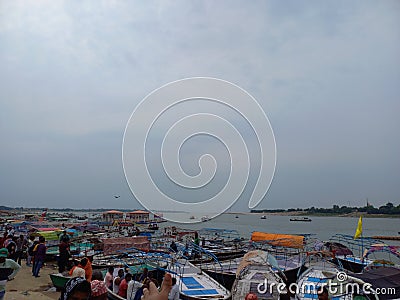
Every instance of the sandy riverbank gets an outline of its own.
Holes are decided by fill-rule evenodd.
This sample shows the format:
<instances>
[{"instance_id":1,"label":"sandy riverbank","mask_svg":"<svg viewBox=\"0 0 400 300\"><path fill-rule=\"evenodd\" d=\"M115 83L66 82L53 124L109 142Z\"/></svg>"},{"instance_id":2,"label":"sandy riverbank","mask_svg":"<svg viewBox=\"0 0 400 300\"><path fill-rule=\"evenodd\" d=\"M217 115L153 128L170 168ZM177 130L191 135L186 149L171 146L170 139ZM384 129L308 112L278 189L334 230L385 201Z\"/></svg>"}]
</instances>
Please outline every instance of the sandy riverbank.
<instances>
[{"instance_id":1,"label":"sandy riverbank","mask_svg":"<svg viewBox=\"0 0 400 300\"><path fill-rule=\"evenodd\" d=\"M8 282L6 286L6 295L5 299L8 300L43 299L43 300L58 299L60 295L60 292L52 291L47 291L53 286L50 280L49 274L53 273L57 273L57 268L56 263L47 263L46 266L41 269L40 273L40 277L36 278L32 276L31 267L27 267L24 261L23 261L21 269L17 275L14 280Z\"/></svg>"}]
</instances>

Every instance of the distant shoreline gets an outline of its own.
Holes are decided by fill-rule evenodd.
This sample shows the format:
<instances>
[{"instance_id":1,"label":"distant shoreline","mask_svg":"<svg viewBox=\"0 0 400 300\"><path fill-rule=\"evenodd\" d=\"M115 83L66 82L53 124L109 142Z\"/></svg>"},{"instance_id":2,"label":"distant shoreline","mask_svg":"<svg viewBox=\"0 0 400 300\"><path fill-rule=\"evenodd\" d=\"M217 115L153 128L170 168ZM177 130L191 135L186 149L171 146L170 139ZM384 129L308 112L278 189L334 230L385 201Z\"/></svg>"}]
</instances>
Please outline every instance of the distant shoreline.
<instances>
[{"instance_id":1,"label":"distant shoreline","mask_svg":"<svg viewBox=\"0 0 400 300\"><path fill-rule=\"evenodd\" d=\"M260 212L229 212L225 214L242 215L260 215L260 216L264 215L269 216L267 215L274 216L304 216L329 217L344 217L351 218L349 217L357 218L361 216L365 218L400 218L400 215L377 214L368 214L357 212L350 213L346 214L321 213L310 213L298 211L295 211L291 212L264 212L266 213Z\"/></svg>"},{"instance_id":2,"label":"distant shoreline","mask_svg":"<svg viewBox=\"0 0 400 300\"><path fill-rule=\"evenodd\" d=\"M301 211L298 210L294 211L274 211L264 212L260 211L246 212L226 212L223 214L236 215L256 215L263 216L261 215L272 216L292 216L325 217L336 217L357 218L361 216L365 218L400 218L400 214L386 214L359 212L340 213L322 212L317 212ZM75 213L73 212L96 213L100 213L114 209L97 208L99 209L87 208L78 209L70 208L15 208L3 206L0 206L0 212L4 213L9 212L14 214L33 213L37 213L46 209L49 213L53 212L55 213L66 212ZM158 211L158 213L183 213L185 212L162 211ZM136 209L128 209L117 209L124 212L132 211Z\"/></svg>"}]
</instances>

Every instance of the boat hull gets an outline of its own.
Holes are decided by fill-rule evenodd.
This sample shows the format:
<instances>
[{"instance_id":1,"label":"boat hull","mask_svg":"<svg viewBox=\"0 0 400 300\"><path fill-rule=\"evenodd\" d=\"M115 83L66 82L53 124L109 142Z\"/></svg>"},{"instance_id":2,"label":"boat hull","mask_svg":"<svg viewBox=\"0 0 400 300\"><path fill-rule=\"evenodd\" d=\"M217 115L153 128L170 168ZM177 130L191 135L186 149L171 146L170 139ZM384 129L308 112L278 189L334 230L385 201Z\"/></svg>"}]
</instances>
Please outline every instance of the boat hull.
<instances>
[{"instance_id":1,"label":"boat hull","mask_svg":"<svg viewBox=\"0 0 400 300\"><path fill-rule=\"evenodd\" d=\"M66 277L59 274L49 274L49 275L54 286L58 290L59 290L63 289L66 283L69 279L71 279L70 277Z\"/></svg>"},{"instance_id":2,"label":"boat hull","mask_svg":"<svg viewBox=\"0 0 400 300\"><path fill-rule=\"evenodd\" d=\"M126 299L114 293L109 289L107 287L107 298L110 300L126 300Z\"/></svg>"},{"instance_id":3,"label":"boat hull","mask_svg":"<svg viewBox=\"0 0 400 300\"><path fill-rule=\"evenodd\" d=\"M209 275L209 276L215 280L220 284L224 286L226 289L231 290L236 278L236 274L224 272L220 272L211 270L205 270L203 271Z\"/></svg>"}]
</instances>

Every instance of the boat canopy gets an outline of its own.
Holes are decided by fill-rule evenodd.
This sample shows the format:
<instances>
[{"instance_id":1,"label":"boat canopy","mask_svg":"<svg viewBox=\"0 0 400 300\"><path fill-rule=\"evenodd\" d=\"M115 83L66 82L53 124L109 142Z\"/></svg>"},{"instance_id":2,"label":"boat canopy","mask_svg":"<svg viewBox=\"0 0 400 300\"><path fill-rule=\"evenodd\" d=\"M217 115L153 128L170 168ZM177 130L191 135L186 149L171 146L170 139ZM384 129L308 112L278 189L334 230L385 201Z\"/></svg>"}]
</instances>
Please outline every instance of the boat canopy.
<instances>
[{"instance_id":1,"label":"boat canopy","mask_svg":"<svg viewBox=\"0 0 400 300\"><path fill-rule=\"evenodd\" d=\"M344 256L353 255L353 252L346 246L338 242L326 242L325 245L329 250L337 255Z\"/></svg>"},{"instance_id":2,"label":"boat canopy","mask_svg":"<svg viewBox=\"0 0 400 300\"><path fill-rule=\"evenodd\" d=\"M34 234L37 236L42 236L48 241L54 241L59 239L59 235L61 231L60 230L58 231L39 231Z\"/></svg>"},{"instance_id":3,"label":"boat canopy","mask_svg":"<svg viewBox=\"0 0 400 300\"><path fill-rule=\"evenodd\" d=\"M304 236L299 235L277 234L271 233L257 232L253 232L251 237L251 241L256 242L265 242L270 244L274 246L279 246L293 248L302 249L304 246Z\"/></svg>"},{"instance_id":4,"label":"boat canopy","mask_svg":"<svg viewBox=\"0 0 400 300\"><path fill-rule=\"evenodd\" d=\"M391 246L382 244L380 245L374 245L364 253L364 257L366 257L366 258L371 254L377 252L384 252L392 254L399 258L400 258L400 246Z\"/></svg>"}]
</instances>

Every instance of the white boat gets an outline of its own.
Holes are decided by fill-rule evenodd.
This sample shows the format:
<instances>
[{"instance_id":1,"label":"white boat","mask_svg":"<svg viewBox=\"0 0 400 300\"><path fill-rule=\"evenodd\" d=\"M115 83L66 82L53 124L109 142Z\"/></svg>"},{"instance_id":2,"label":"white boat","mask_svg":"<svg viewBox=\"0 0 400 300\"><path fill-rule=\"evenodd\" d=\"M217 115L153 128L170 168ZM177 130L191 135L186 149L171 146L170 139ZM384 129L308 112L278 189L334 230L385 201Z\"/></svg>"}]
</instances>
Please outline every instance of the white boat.
<instances>
[{"instance_id":1,"label":"white boat","mask_svg":"<svg viewBox=\"0 0 400 300\"><path fill-rule=\"evenodd\" d=\"M318 299L318 289L324 286L328 289L329 299L342 300L350 300L355 299L359 294L365 297L362 299L378 299L376 295L368 294L363 295L363 281L350 276L341 268L329 261L333 256L331 252L316 252L310 254L306 259L304 265L307 269L298 277L297 284L298 289L295 297L299 300ZM347 288L352 285L354 285L351 289Z\"/></svg>"},{"instance_id":2,"label":"white boat","mask_svg":"<svg viewBox=\"0 0 400 300\"><path fill-rule=\"evenodd\" d=\"M202 216L201 219L202 222L205 222L210 220L211 219L207 216Z\"/></svg>"},{"instance_id":3,"label":"white boat","mask_svg":"<svg viewBox=\"0 0 400 300\"><path fill-rule=\"evenodd\" d=\"M260 219L266 219L266 216L264 215L262 215Z\"/></svg>"},{"instance_id":4,"label":"white boat","mask_svg":"<svg viewBox=\"0 0 400 300\"><path fill-rule=\"evenodd\" d=\"M183 259L179 259L169 266L168 270L176 273L177 285L179 286L180 294L180 299L186 300L213 299L230 299L231 295L230 291L216 281L204 272L202 272L199 268L192 264L188 261Z\"/></svg>"}]
</instances>

